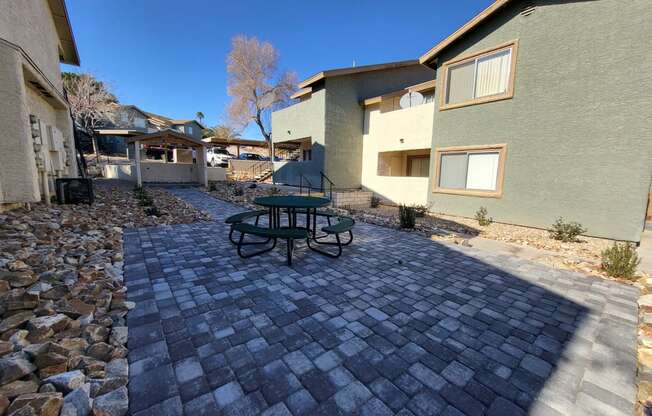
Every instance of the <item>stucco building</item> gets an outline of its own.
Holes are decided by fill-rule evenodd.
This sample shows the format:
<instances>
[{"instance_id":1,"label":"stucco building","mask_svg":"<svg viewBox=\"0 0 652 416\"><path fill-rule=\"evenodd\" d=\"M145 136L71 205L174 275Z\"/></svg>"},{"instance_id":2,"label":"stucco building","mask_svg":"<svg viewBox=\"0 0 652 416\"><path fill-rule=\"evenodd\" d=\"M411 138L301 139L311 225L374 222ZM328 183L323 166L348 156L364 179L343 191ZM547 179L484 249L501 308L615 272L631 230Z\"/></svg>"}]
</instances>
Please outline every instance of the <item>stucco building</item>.
<instances>
[{"instance_id":1,"label":"stucco building","mask_svg":"<svg viewBox=\"0 0 652 416\"><path fill-rule=\"evenodd\" d=\"M47 200L54 191L53 180L58 177L77 176L77 170L73 126L63 89L59 63L79 65L79 59L64 0L1 0L0 5L0 95L0 123L2 130L0 141L0 210L14 205Z\"/></svg>"},{"instance_id":2,"label":"stucco building","mask_svg":"<svg viewBox=\"0 0 652 416\"><path fill-rule=\"evenodd\" d=\"M498 0L420 57L419 63L428 70L427 77L410 83L393 71L381 76L396 79L384 83L387 89L372 93L359 78L339 77L324 80L326 87L307 92L313 97L272 115L274 143L294 137L312 137L312 143L322 143L321 155L335 154L322 164L331 172L337 172L336 187L360 186L393 203L424 204L433 212L471 217L483 205L496 221L548 229L558 216L583 224L589 235L638 242L644 227L652 177L652 143L649 114L652 61L649 40L652 4L646 0L561 1L557 0ZM283 166L286 173L301 172L300 165ZM283 175L274 175L283 182L292 182ZM329 81L339 88L329 93ZM357 108L350 104L358 97Z\"/></svg>"}]
</instances>

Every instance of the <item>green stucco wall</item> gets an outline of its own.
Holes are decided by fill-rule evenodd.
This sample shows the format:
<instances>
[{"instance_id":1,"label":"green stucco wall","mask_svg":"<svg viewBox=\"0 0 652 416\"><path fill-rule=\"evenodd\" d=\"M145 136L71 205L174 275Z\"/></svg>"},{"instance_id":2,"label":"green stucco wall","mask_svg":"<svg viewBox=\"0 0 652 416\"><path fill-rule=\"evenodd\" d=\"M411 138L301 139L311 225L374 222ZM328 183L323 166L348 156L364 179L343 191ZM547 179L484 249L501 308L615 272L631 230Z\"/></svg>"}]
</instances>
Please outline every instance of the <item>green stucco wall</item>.
<instances>
[{"instance_id":1,"label":"green stucco wall","mask_svg":"<svg viewBox=\"0 0 652 416\"><path fill-rule=\"evenodd\" d=\"M539 0L535 12L528 16L520 16L521 2L516 2L445 51L438 61L443 62L461 54L483 49L516 39L519 43L513 99L444 111L434 111L433 147L508 143L503 197L498 199L432 193L432 182L429 188L431 211L470 216L481 206L487 207L489 213L496 221L548 228L558 216L581 222L591 235L622 240L640 241L652 173L652 57L650 38L652 31L652 3L648 0L550 1ZM437 94L443 90L439 68Z\"/></svg>"},{"instance_id":2,"label":"green stucco wall","mask_svg":"<svg viewBox=\"0 0 652 416\"><path fill-rule=\"evenodd\" d=\"M360 104L361 100L391 92L432 79L434 75L433 71L420 64L408 67L364 73L346 76L340 76L326 79L326 147L325 172L338 188L357 188L361 186L364 115L364 109Z\"/></svg>"},{"instance_id":3,"label":"green stucco wall","mask_svg":"<svg viewBox=\"0 0 652 416\"><path fill-rule=\"evenodd\" d=\"M272 141L276 143L312 137L312 161L287 162L275 163L274 180L279 183L298 185L301 173L315 186L319 186L320 180L320 172L324 170L325 117L326 97L326 91L322 89L313 93L310 99L272 113Z\"/></svg>"}]
</instances>

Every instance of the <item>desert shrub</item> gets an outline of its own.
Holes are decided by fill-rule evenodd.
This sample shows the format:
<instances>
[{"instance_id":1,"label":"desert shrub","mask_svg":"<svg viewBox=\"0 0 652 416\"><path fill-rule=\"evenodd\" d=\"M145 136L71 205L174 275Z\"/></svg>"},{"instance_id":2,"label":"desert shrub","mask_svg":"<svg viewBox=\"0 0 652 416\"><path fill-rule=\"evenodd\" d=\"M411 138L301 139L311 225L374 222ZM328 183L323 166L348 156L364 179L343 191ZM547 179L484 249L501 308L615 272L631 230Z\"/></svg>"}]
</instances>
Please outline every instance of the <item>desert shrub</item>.
<instances>
[{"instance_id":1,"label":"desert shrub","mask_svg":"<svg viewBox=\"0 0 652 416\"><path fill-rule=\"evenodd\" d=\"M370 207L373 208L377 208L380 204L380 198L374 195L372 195L370 203Z\"/></svg>"},{"instance_id":2,"label":"desert shrub","mask_svg":"<svg viewBox=\"0 0 652 416\"><path fill-rule=\"evenodd\" d=\"M416 216L416 211L414 207L400 204L399 209L399 216L400 228L411 229L415 228Z\"/></svg>"},{"instance_id":3,"label":"desert shrub","mask_svg":"<svg viewBox=\"0 0 652 416\"><path fill-rule=\"evenodd\" d=\"M275 186L272 186L268 191L268 195L270 195L271 196L280 194L280 189Z\"/></svg>"},{"instance_id":4,"label":"desert shrub","mask_svg":"<svg viewBox=\"0 0 652 416\"><path fill-rule=\"evenodd\" d=\"M428 207L424 205L414 205L413 207L415 211L416 215L416 217L424 217L428 211Z\"/></svg>"},{"instance_id":5,"label":"desert shrub","mask_svg":"<svg viewBox=\"0 0 652 416\"><path fill-rule=\"evenodd\" d=\"M552 226L552 228L550 231L551 238L565 242L576 242L578 236L588 231L584 228L583 228L581 224L577 222L565 222L563 218L559 217Z\"/></svg>"},{"instance_id":6,"label":"desert shrub","mask_svg":"<svg viewBox=\"0 0 652 416\"><path fill-rule=\"evenodd\" d=\"M244 194L244 189L240 186L234 186L233 189L233 195L236 196L243 196Z\"/></svg>"},{"instance_id":7,"label":"desert shrub","mask_svg":"<svg viewBox=\"0 0 652 416\"><path fill-rule=\"evenodd\" d=\"M208 190L211 191L216 191L217 187L216 189L216 183L214 182L209 182Z\"/></svg>"},{"instance_id":8,"label":"desert shrub","mask_svg":"<svg viewBox=\"0 0 652 416\"><path fill-rule=\"evenodd\" d=\"M635 276L637 268L641 261L632 244L626 243L619 244L615 242L613 246L602 251L601 256L601 268L609 275L615 277L631 279Z\"/></svg>"},{"instance_id":9,"label":"desert shrub","mask_svg":"<svg viewBox=\"0 0 652 416\"><path fill-rule=\"evenodd\" d=\"M484 227L489 225L493 222L493 218L489 217L488 216L488 212L486 208L482 206L477 210L475 214L475 218L478 222L479 225Z\"/></svg>"},{"instance_id":10,"label":"desert shrub","mask_svg":"<svg viewBox=\"0 0 652 416\"><path fill-rule=\"evenodd\" d=\"M161 214L156 206L147 206L149 207L145 207L144 210L145 215L150 216L158 216Z\"/></svg>"}]
</instances>

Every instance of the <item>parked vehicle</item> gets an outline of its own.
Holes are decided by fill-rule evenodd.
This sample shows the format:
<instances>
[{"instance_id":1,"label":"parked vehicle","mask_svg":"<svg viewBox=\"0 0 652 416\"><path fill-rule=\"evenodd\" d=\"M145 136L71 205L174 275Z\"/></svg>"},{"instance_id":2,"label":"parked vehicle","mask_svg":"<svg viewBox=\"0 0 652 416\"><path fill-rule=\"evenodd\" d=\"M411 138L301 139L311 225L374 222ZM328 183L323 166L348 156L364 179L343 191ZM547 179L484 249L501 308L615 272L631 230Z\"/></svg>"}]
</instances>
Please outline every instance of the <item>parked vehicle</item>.
<instances>
[{"instance_id":1,"label":"parked vehicle","mask_svg":"<svg viewBox=\"0 0 652 416\"><path fill-rule=\"evenodd\" d=\"M266 160L263 156L253 153L242 153L238 158L238 159L243 160L247 160L262 161Z\"/></svg>"},{"instance_id":2,"label":"parked vehicle","mask_svg":"<svg viewBox=\"0 0 652 416\"><path fill-rule=\"evenodd\" d=\"M228 160L236 158L235 156L227 151L226 148L214 147L207 150L207 161L210 167L226 167L228 164Z\"/></svg>"}]
</instances>

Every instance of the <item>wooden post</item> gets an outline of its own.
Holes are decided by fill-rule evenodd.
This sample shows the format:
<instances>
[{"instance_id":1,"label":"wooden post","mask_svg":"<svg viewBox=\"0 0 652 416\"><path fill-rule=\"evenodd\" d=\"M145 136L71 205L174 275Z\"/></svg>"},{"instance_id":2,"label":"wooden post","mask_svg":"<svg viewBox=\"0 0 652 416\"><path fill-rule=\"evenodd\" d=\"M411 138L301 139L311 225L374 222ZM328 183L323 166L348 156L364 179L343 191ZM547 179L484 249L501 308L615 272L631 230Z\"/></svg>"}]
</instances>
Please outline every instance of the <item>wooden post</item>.
<instances>
[{"instance_id":1,"label":"wooden post","mask_svg":"<svg viewBox=\"0 0 652 416\"><path fill-rule=\"evenodd\" d=\"M135 141L134 146L135 152L134 150L135 164L137 187L142 187L142 178L141 167L140 146L140 141L138 140L139 141Z\"/></svg>"}]
</instances>

